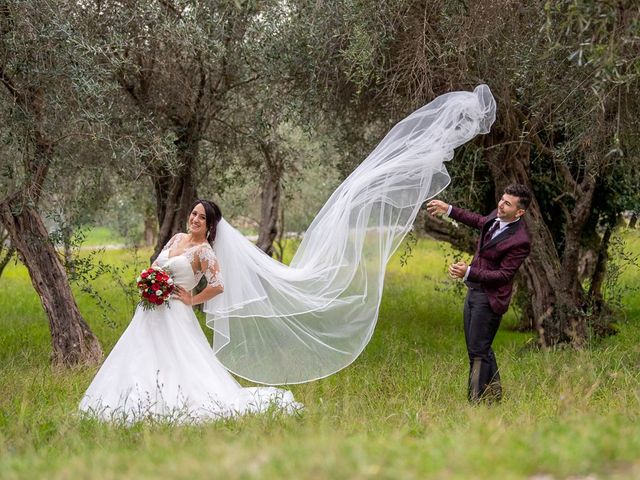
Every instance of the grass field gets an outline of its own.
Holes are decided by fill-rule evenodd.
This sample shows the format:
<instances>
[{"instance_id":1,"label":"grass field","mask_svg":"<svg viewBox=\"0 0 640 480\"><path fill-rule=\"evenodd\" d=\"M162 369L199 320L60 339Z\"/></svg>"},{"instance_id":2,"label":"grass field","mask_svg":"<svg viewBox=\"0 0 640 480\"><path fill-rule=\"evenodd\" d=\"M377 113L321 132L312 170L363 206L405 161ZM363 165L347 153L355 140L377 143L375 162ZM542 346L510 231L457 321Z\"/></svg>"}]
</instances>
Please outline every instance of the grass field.
<instances>
[{"instance_id":1,"label":"grass field","mask_svg":"<svg viewBox=\"0 0 640 480\"><path fill-rule=\"evenodd\" d=\"M252 416L195 427L141 424L129 428L115 427L77 417L76 406L96 369L53 370L49 365L50 342L46 319L24 268L12 264L0 280L0 478L120 479L125 478L314 478L502 478L640 478L640 301L637 290L625 289L619 335L603 339L583 351L561 350L542 352L531 347L531 334L513 332L514 314L508 313L494 345L505 388L505 399L498 407L470 406L466 400L467 363L461 324L462 291L445 279L445 258L451 254L444 245L425 239L419 241L407 266L401 267L397 256L389 265L379 323L370 345L352 366L324 380L291 387L297 399L307 406L302 414L290 417L273 414ZM134 304L107 274L97 281L113 308L105 319L88 295L76 294L81 310L108 353L130 319ZM125 268L116 275L129 280L145 263L149 252L107 251L100 254L104 262ZM623 285L634 288L640 281L640 272L629 269L622 276ZM630 250L640 254L640 235L635 232L624 235Z\"/></svg>"},{"instance_id":2,"label":"grass field","mask_svg":"<svg viewBox=\"0 0 640 480\"><path fill-rule=\"evenodd\" d=\"M83 231L84 238L82 243L84 247L88 247L108 245L123 245L127 241L114 231L104 227L92 227Z\"/></svg>"}]
</instances>

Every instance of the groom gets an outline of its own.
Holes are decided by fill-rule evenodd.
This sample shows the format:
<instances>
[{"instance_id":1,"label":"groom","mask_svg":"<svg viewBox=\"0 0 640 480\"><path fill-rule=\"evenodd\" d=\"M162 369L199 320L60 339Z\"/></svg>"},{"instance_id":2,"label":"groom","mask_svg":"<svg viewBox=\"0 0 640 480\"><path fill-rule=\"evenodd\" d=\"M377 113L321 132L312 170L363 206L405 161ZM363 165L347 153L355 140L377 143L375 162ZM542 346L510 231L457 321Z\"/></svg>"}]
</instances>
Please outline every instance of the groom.
<instances>
[{"instance_id":1,"label":"groom","mask_svg":"<svg viewBox=\"0 0 640 480\"><path fill-rule=\"evenodd\" d=\"M463 279L468 288L463 311L465 339L470 362L468 393L469 402L476 403L484 399L490 401L500 401L502 394L497 364L491 345L499 326L503 314L507 311L511 297L513 279L518 269L530 252L530 241L527 229L521 218L530 204L531 194L525 186L516 183L505 188L496 210L485 216L447 204L439 200L431 200L427 205L428 212L433 215L444 214L468 226L481 230L475 254L470 265L460 262L450 265L449 276Z\"/></svg>"}]
</instances>

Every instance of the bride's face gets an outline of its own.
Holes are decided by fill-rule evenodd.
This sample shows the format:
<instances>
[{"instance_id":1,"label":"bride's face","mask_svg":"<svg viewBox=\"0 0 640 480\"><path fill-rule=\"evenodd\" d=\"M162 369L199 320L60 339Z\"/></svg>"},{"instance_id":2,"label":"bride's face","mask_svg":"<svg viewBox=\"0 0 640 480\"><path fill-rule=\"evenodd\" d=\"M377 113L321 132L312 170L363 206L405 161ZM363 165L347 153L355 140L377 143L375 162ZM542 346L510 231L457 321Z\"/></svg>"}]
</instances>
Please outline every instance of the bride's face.
<instances>
[{"instance_id":1,"label":"bride's face","mask_svg":"<svg viewBox=\"0 0 640 480\"><path fill-rule=\"evenodd\" d=\"M197 236L206 236L206 215L205 210L202 204L197 204L193 209L190 214L189 219L189 229L191 233Z\"/></svg>"}]
</instances>

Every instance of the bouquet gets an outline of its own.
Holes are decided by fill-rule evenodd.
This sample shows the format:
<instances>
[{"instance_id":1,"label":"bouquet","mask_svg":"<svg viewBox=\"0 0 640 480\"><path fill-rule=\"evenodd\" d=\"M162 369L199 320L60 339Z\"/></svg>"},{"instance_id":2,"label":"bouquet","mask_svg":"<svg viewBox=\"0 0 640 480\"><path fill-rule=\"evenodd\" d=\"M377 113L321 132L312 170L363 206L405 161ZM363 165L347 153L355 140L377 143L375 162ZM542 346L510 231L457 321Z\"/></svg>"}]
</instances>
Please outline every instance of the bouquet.
<instances>
[{"instance_id":1,"label":"bouquet","mask_svg":"<svg viewBox=\"0 0 640 480\"><path fill-rule=\"evenodd\" d=\"M174 283L168 272L158 267L151 267L142 271L136 280L138 289L140 293L141 297L140 305L146 310L152 309L163 304L168 304L169 298L175 287Z\"/></svg>"}]
</instances>

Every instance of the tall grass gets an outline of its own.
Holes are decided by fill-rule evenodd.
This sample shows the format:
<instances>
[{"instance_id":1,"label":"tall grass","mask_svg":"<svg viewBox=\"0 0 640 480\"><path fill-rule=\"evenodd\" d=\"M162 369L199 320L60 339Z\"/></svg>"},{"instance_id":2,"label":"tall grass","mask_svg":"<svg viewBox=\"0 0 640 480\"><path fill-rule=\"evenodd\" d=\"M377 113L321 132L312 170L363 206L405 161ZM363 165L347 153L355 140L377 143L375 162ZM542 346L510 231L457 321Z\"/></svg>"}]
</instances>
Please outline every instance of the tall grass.
<instances>
[{"instance_id":1,"label":"tall grass","mask_svg":"<svg viewBox=\"0 0 640 480\"><path fill-rule=\"evenodd\" d=\"M640 478L640 321L640 305L634 290L624 291L626 308L619 335L599 341L587 349L542 352L530 347L531 334L517 333L508 327L516 322L512 311L507 315L494 344L505 387L505 397L501 405L472 407L466 401L467 364L461 322L463 292L447 279L445 258L452 253L441 244L425 239L418 242L407 265L401 268L398 256L390 262L378 326L369 347L353 365L324 380L291 387L297 399L306 405L303 414L287 417L274 412L198 426L146 424L125 428L79 418L75 408L96 369L53 370L49 365L50 342L45 316L22 266L10 266L0 280L0 478L328 478L524 478L540 475L556 478L592 475L603 478ZM107 275L96 283L114 308L106 321L94 301L77 291L79 307L108 352L130 320L134 305ZM120 274L131 278L145 263L146 254L134 257L127 251L104 251L103 261L128 268ZM640 279L639 272L629 269L622 276L625 285L632 288ZM640 236L631 232L626 238L634 251L640 253Z\"/></svg>"}]
</instances>

